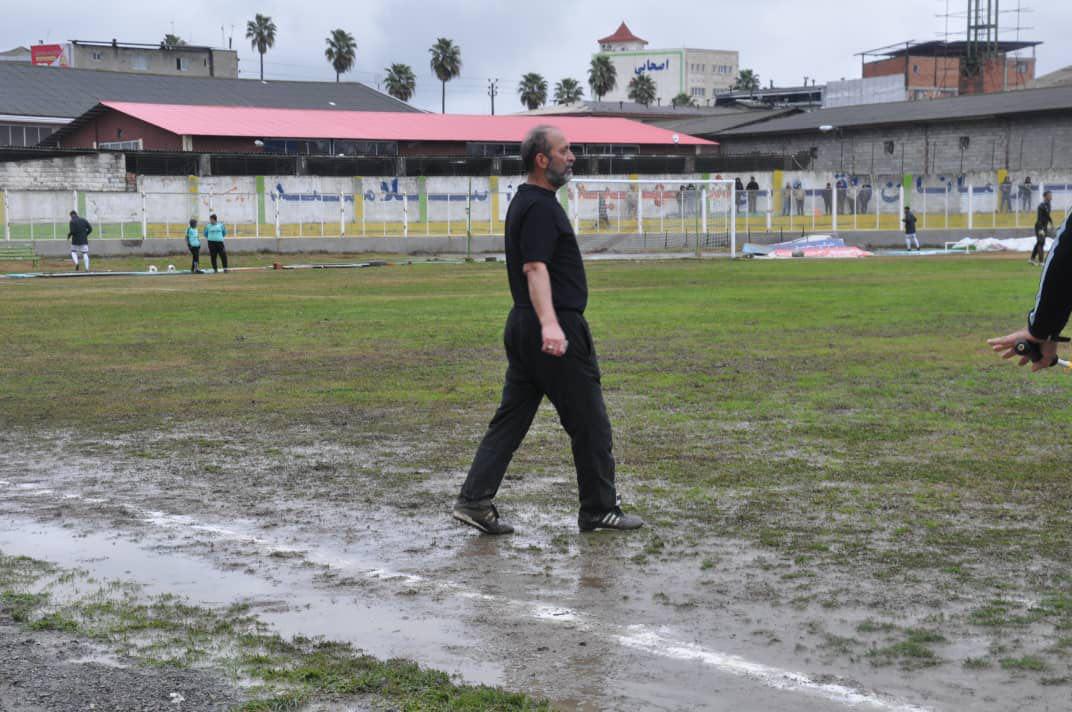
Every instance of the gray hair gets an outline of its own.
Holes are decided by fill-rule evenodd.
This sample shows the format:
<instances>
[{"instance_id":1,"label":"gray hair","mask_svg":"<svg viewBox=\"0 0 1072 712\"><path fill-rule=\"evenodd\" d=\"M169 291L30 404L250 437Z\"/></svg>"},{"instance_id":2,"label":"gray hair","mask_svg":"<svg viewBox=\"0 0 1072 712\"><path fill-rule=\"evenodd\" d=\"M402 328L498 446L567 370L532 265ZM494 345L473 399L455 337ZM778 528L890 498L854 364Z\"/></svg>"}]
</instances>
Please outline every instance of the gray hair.
<instances>
[{"instance_id":1,"label":"gray hair","mask_svg":"<svg viewBox=\"0 0 1072 712\"><path fill-rule=\"evenodd\" d=\"M541 153L550 158L551 148L549 137L550 132L558 130L554 127L546 124L534 127L527 133L521 145L520 153L525 173L531 173L535 167L536 156Z\"/></svg>"}]
</instances>

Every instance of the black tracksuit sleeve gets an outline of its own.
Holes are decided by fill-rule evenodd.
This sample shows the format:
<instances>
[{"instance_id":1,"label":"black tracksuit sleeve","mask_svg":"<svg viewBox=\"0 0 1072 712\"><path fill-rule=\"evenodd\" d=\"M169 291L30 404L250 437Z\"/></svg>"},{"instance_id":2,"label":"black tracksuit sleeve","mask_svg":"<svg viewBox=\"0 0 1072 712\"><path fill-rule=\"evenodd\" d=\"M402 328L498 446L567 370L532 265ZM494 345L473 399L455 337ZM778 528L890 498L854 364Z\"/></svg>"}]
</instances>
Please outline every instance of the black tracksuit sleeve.
<instances>
[{"instance_id":1,"label":"black tracksuit sleeve","mask_svg":"<svg viewBox=\"0 0 1072 712\"><path fill-rule=\"evenodd\" d=\"M1069 235L1069 220L1067 216L1057 233L1048 258L1044 266L1034 307L1028 315L1028 329L1032 336L1039 339L1047 339L1059 335L1064 328L1072 311L1072 235Z\"/></svg>"}]
</instances>

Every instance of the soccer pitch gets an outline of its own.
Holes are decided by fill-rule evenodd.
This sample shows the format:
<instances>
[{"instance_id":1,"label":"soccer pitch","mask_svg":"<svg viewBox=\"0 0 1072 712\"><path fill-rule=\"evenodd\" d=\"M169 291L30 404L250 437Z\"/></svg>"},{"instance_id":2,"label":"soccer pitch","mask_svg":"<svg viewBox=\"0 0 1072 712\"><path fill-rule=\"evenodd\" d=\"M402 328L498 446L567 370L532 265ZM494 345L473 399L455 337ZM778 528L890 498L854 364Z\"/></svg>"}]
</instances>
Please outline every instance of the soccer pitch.
<instances>
[{"instance_id":1,"label":"soccer pitch","mask_svg":"<svg viewBox=\"0 0 1072 712\"><path fill-rule=\"evenodd\" d=\"M512 464L496 503L519 533L500 539L483 538L449 520L449 508L498 399L505 363L500 338L509 295L503 264L399 264L360 270L254 271L215 275L20 280L0 283L0 443L8 455L0 465L0 554L30 556L39 537L108 536L149 547L162 570L176 549L227 579L234 572L283 582L264 604L253 584L173 588L203 611L240 603L284 635L326 636L385 660L398 657L462 676L425 681L432 688L330 686L311 676L270 677L243 657L206 657L212 668L257 681L241 701L337 698L358 693L445 710L464 680L531 696L478 697L450 709L524 709L542 698L566 709L594 704L613 709L1009 709L1064 709L1072 682L1072 487L1068 476L1071 379L1055 371L1032 375L994 357L984 340L1022 326L1039 278L1023 257L958 256L844 261L728 261L588 262L589 309L615 441L619 486L627 507L650 522L636 534L576 532L576 488L567 439L546 402ZM167 589L168 576L129 565L123 578ZM35 557L95 573L92 553ZM19 594L17 581L0 558L0 596ZM25 616L38 621L66 605L60 597ZM129 266L97 259L97 270ZM159 664L157 649L137 654Z\"/></svg>"}]
</instances>

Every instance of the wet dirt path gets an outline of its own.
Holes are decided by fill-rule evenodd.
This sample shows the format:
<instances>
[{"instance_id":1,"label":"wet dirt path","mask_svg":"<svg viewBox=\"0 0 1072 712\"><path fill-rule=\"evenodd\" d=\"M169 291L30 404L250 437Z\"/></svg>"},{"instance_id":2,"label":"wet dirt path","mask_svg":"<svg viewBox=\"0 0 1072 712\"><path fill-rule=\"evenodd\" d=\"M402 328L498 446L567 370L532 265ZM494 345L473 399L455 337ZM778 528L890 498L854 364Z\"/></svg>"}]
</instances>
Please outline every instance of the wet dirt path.
<instances>
[{"instance_id":1,"label":"wet dirt path","mask_svg":"<svg viewBox=\"0 0 1072 712\"><path fill-rule=\"evenodd\" d=\"M547 697L564 709L648 709L895 710L1012 709L1030 699L1032 710L1063 709L1067 690L1054 690L1051 698L1015 685L995 686L960 670L897 671L826 654L819 642L829 631L849 630L870 612L840 609L817 629L823 611L785 607L774 593L780 581L764 572L763 555L714 536L704 538L705 557L718 563L710 568L653 557L651 539L613 533L579 535L569 506L570 482L558 476L510 483L521 502L510 511L520 533L506 538L482 537L449 521L446 510L461 473L432 474L397 465L400 443L355 448L293 447L270 456L224 453L226 466L196 478L183 460L132 455L129 443L94 454L70 455L80 449L59 437L55 449L24 450L0 467L0 550L88 570L96 576L146 584L149 592L179 594L196 604L223 606L242 600L279 632L347 641L379 658L403 657L459 675L466 681L492 684ZM353 475L363 468L388 476L408 472L405 488L392 484L393 498L378 479Z\"/></svg>"}]
</instances>

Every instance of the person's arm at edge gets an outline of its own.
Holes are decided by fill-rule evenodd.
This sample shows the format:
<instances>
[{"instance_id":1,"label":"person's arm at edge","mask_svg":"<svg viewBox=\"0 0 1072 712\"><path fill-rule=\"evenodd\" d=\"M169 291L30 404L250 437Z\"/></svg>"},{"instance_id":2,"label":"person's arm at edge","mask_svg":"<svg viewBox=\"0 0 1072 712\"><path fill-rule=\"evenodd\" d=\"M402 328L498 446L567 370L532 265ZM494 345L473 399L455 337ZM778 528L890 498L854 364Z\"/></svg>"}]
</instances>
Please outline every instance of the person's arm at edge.
<instances>
[{"instance_id":1,"label":"person's arm at edge","mask_svg":"<svg viewBox=\"0 0 1072 712\"><path fill-rule=\"evenodd\" d=\"M1072 306L1066 276L1072 265L1072 241L1066 242L1067 228L1059 233L1055 241L1041 277L1035 308L1028 314L1028 327L1002 337L995 338L988 341L992 349L1006 359L1016 356L1015 345L1017 341L1024 340L1039 343L1042 355L1040 361L1032 363L1032 372L1052 366L1057 353L1057 343L1049 339L1060 334L1067 323ZM1027 357L1020 357L1019 365L1029 363Z\"/></svg>"},{"instance_id":2,"label":"person's arm at edge","mask_svg":"<svg viewBox=\"0 0 1072 712\"><path fill-rule=\"evenodd\" d=\"M538 261L524 263L523 272L526 277L529 296L541 325L542 339L542 350L552 356L563 356L567 346L565 336L560 326L553 306L552 293L549 274L546 264Z\"/></svg>"}]
</instances>

